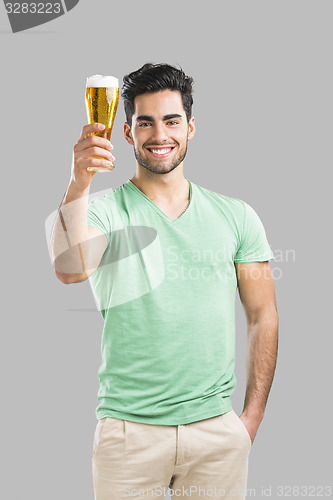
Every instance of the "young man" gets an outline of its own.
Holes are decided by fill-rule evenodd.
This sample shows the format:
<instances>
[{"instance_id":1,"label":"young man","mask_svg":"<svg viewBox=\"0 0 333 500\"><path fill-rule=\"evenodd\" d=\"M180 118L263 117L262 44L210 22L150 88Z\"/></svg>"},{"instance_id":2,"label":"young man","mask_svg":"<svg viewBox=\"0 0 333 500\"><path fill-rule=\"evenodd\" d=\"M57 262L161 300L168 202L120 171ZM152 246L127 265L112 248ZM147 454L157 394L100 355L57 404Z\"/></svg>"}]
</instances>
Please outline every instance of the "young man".
<instances>
[{"instance_id":1,"label":"young man","mask_svg":"<svg viewBox=\"0 0 333 500\"><path fill-rule=\"evenodd\" d=\"M94 438L93 465L95 500L116 500L129 496L133 498L160 498L169 486L175 498L245 498L249 452L263 416L274 373L277 354L278 322L273 280L269 262L273 257L260 218L247 203L212 192L184 178L183 165L188 143L196 133L192 111L192 79L173 66L147 64L125 77L122 92L126 113L125 138L133 147L136 160L136 170L133 177L113 192L87 201L91 181L94 173L87 171L88 166L105 166L113 159L111 142L89 134L99 129L99 124L86 125L75 148L71 180L56 221L52 242L56 274L63 283L81 282L89 278L97 303L105 321L102 342L102 362L99 372L99 405L96 411L98 422ZM239 418L234 411L230 398L237 384L234 373L235 339L235 296L237 288L245 311L248 328L247 385L243 412Z\"/></svg>"}]
</instances>

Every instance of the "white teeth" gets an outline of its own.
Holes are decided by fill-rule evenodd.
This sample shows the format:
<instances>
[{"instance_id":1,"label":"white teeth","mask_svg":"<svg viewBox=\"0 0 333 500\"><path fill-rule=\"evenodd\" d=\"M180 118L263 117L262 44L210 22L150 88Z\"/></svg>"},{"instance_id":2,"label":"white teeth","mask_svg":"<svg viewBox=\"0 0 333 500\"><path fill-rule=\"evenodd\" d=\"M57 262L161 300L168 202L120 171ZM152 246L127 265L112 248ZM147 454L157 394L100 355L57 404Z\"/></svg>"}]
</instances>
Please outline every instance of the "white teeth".
<instances>
[{"instance_id":1,"label":"white teeth","mask_svg":"<svg viewBox=\"0 0 333 500\"><path fill-rule=\"evenodd\" d=\"M172 150L171 149L171 148L167 148L163 149L151 149L151 151L155 154L156 154L162 155L167 153Z\"/></svg>"}]
</instances>

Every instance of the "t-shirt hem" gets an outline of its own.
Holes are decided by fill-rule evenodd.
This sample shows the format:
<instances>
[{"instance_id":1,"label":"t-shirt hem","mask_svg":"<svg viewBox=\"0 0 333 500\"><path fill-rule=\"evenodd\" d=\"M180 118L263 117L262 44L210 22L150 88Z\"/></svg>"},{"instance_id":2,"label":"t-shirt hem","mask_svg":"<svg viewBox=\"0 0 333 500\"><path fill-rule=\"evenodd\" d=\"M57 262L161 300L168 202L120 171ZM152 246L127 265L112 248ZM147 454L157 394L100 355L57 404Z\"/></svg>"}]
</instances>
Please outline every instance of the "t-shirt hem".
<instances>
[{"instance_id":1,"label":"t-shirt hem","mask_svg":"<svg viewBox=\"0 0 333 500\"><path fill-rule=\"evenodd\" d=\"M246 263L263 262L273 260L275 259L275 257L270 255L271 256L262 256L255 258L256 257L245 259L234 259L234 263Z\"/></svg>"},{"instance_id":2,"label":"t-shirt hem","mask_svg":"<svg viewBox=\"0 0 333 500\"><path fill-rule=\"evenodd\" d=\"M188 417L181 417L177 416L171 417L160 416L146 417L138 416L112 410L100 412L96 412L97 419L99 420L103 418L108 417L135 422L142 423L158 425L182 425L192 423L201 420L212 418L225 413L232 410L232 403L230 399L228 402L226 402L218 408L217 406L215 410L211 409L207 411L194 414Z\"/></svg>"}]
</instances>

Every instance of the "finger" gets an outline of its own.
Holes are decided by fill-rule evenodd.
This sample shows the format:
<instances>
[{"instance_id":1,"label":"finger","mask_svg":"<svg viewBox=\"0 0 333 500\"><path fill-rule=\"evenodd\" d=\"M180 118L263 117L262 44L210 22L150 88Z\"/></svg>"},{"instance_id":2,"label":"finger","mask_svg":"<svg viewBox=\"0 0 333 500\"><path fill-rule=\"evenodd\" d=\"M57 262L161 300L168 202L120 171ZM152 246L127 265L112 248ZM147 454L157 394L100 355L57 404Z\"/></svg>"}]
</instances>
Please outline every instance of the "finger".
<instances>
[{"instance_id":1,"label":"finger","mask_svg":"<svg viewBox=\"0 0 333 500\"><path fill-rule=\"evenodd\" d=\"M103 148L95 147L90 147L92 148L88 148L76 153L76 159L83 158L87 158L95 156L101 157L110 160L115 160L115 158L110 151L107 150Z\"/></svg>"},{"instance_id":2,"label":"finger","mask_svg":"<svg viewBox=\"0 0 333 500\"><path fill-rule=\"evenodd\" d=\"M82 130L81 137L80 135L79 141L83 140L89 136L89 134L93 133L94 132L100 132L104 130L105 128L106 127L102 124L97 122L96 123L92 123L84 126Z\"/></svg>"},{"instance_id":3,"label":"finger","mask_svg":"<svg viewBox=\"0 0 333 500\"><path fill-rule=\"evenodd\" d=\"M74 147L74 152L76 153L84 150L89 148L90 147L98 147L106 149L104 150L110 151L113 149L113 145L107 139L96 136L91 136L78 142Z\"/></svg>"},{"instance_id":4,"label":"finger","mask_svg":"<svg viewBox=\"0 0 333 500\"><path fill-rule=\"evenodd\" d=\"M85 169L93 167L101 167L114 168L114 167L110 161L105 159L93 158L83 158L77 161L80 168Z\"/></svg>"}]
</instances>

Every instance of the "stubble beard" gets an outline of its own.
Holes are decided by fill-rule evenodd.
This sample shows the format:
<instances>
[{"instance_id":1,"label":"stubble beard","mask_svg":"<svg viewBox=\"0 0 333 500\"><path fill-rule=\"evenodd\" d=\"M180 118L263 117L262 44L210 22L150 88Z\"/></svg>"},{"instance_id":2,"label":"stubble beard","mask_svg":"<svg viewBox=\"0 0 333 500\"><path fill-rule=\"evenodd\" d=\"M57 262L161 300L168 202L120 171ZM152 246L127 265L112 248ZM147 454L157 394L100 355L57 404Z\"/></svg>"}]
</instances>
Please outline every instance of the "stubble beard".
<instances>
[{"instance_id":1,"label":"stubble beard","mask_svg":"<svg viewBox=\"0 0 333 500\"><path fill-rule=\"evenodd\" d=\"M187 141L185 146L179 153L176 158L172 161L171 165L155 165L142 155L134 145L134 151L135 157L137 161L140 165L148 170L153 173L158 174L165 174L169 173L179 166L178 165L182 163L186 156L187 152Z\"/></svg>"}]
</instances>

